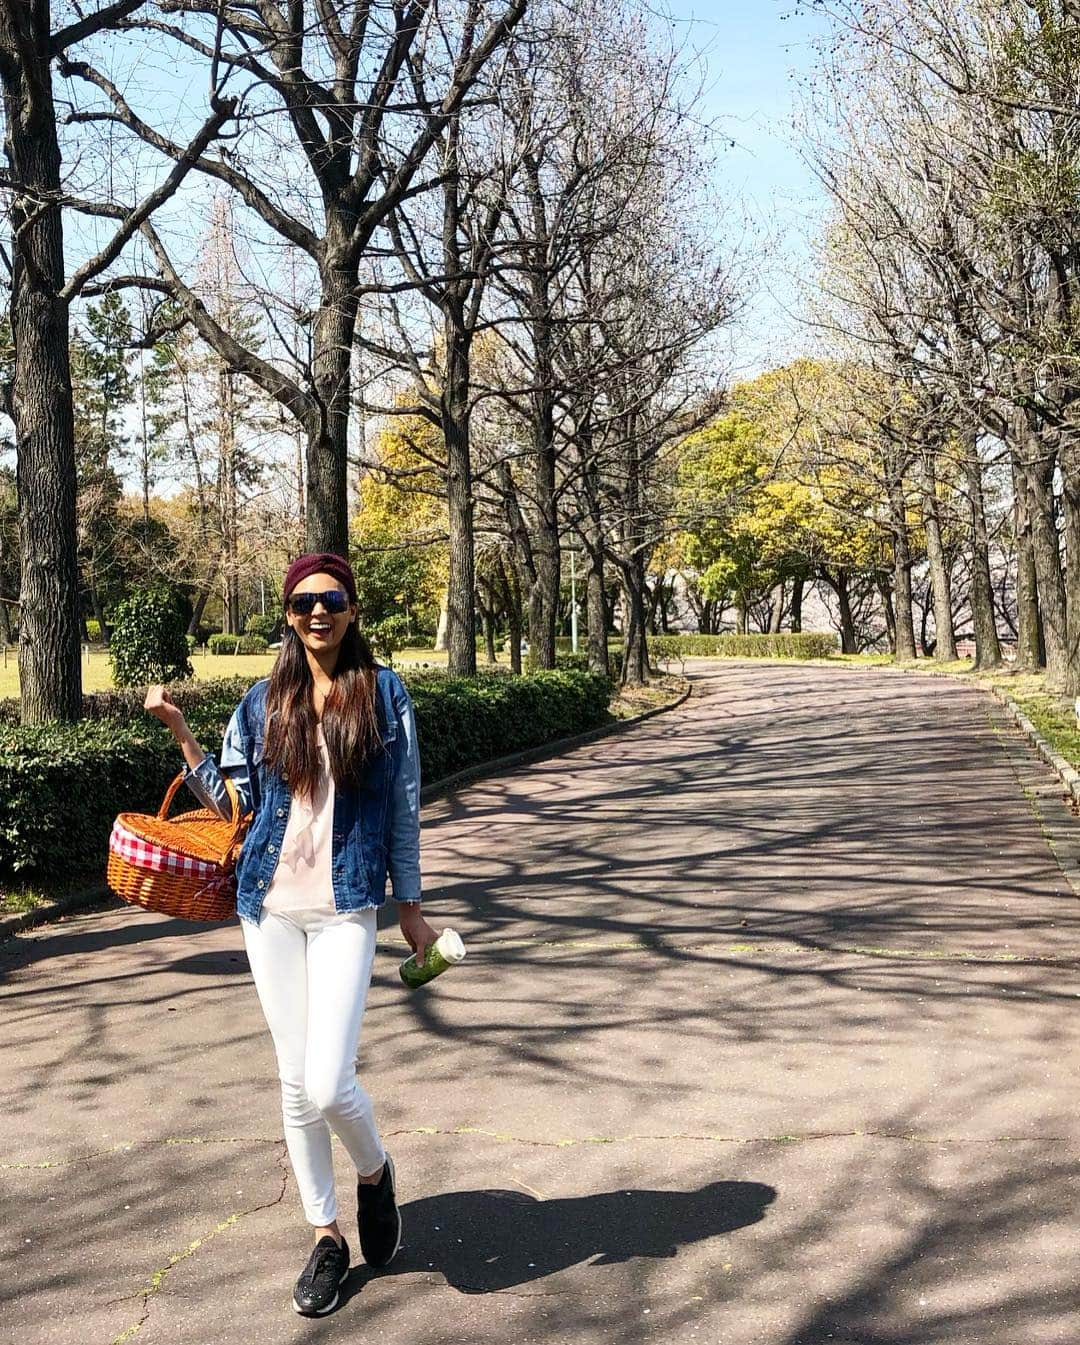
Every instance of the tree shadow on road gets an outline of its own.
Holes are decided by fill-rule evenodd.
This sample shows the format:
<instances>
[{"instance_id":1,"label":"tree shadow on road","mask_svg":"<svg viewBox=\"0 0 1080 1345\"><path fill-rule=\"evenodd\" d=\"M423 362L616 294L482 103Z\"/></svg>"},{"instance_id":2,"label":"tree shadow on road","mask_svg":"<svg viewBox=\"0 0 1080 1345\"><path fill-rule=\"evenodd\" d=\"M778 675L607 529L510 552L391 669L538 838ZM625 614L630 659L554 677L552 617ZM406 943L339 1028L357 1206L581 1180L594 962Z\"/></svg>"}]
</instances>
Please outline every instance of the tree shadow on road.
<instances>
[{"instance_id":1,"label":"tree shadow on road","mask_svg":"<svg viewBox=\"0 0 1080 1345\"><path fill-rule=\"evenodd\" d=\"M759 1182L717 1181L695 1191L624 1189L580 1197L538 1199L519 1191L494 1189L449 1192L403 1205L404 1242L390 1273L405 1274L436 1269L459 1292L473 1294L493 1293L536 1281L575 1265L609 1266L640 1258L676 1258L679 1247L699 1242L760 1222L776 1195L775 1188ZM347 1289L356 1294L374 1274L365 1267L353 1272Z\"/></svg>"}]
</instances>

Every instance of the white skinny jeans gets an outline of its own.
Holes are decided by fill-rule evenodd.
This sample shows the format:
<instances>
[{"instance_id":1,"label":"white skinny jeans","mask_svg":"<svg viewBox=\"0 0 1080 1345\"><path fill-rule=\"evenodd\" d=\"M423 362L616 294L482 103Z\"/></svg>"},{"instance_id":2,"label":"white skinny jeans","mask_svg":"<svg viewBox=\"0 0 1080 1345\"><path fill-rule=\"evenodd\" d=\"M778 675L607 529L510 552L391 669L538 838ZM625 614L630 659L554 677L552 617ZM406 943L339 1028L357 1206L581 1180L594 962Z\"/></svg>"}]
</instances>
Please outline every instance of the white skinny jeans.
<instances>
[{"instance_id":1,"label":"white skinny jeans","mask_svg":"<svg viewBox=\"0 0 1080 1345\"><path fill-rule=\"evenodd\" d=\"M331 1127L344 1145L360 1175L378 1172L386 1155L374 1123L372 1101L356 1081L356 1055L376 946L376 910L372 909L343 913L320 911L263 912L257 929L250 921L241 921L248 958L261 1006L275 1045L281 1089L285 1140L307 1221L316 1227L332 1225L337 1215L330 1133Z\"/></svg>"}]
</instances>

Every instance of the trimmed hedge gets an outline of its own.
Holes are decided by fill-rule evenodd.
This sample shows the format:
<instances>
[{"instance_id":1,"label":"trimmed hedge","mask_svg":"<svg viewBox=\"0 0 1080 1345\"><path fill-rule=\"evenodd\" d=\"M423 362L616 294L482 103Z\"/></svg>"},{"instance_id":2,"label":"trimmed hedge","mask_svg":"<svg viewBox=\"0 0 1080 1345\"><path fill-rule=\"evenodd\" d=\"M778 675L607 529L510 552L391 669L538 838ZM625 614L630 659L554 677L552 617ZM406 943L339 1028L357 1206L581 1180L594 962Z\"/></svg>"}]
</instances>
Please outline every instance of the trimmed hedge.
<instances>
[{"instance_id":1,"label":"trimmed hedge","mask_svg":"<svg viewBox=\"0 0 1080 1345\"><path fill-rule=\"evenodd\" d=\"M588 670L589 664L587 653L580 649L578 653L566 652L556 652L556 668L560 670ZM619 681L621 676L622 660L622 647L608 647L608 662L610 675L613 681Z\"/></svg>"},{"instance_id":2,"label":"trimmed hedge","mask_svg":"<svg viewBox=\"0 0 1080 1345\"><path fill-rule=\"evenodd\" d=\"M268 643L281 636L282 618L274 614L256 614L248 615L245 625L245 634L250 635L257 635L263 637Z\"/></svg>"},{"instance_id":3,"label":"trimmed hedge","mask_svg":"<svg viewBox=\"0 0 1080 1345\"><path fill-rule=\"evenodd\" d=\"M209 637L208 646L211 655L240 654L258 654L268 652L268 642L265 637L257 634L247 634L243 635L216 633Z\"/></svg>"},{"instance_id":4,"label":"trimmed hedge","mask_svg":"<svg viewBox=\"0 0 1080 1345\"><path fill-rule=\"evenodd\" d=\"M198 723L221 723L221 736L232 710L257 678L252 676L233 676L213 679L172 682L169 686L170 694L192 726ZM146 687L128 689L113 689L84 694L82 701L82 719L119 721L141 725L158 722L147 716L143 708ZM20 727L20 701L16 698L0 699L0 726Z\"/></svg>"},{"instance_id":5,"label":"trimmed hedge","mask_svg":"<svg viewBox=\"0 0 1080 1345\"><path fill-rule=\"evenodd\" d=\"M424 783L431 783L470 766L594 728L608 720L612 685L605 677L587 672L554 670L519 677L502 675L460 679L437 674L406 679L416 709Z\"/></svg>"},{"instance_id":6,"label":"trimmed hedge","mask_svg":"<svg viewBox=\"0 0 1080 1345\"><path fill-rule=\"evenodd\" d=\"M73 725L22 726L4 721L18 702L0 704L0 877L48 877L104 873L109 832L118 811L155 811L168 784L184 763L169 731L142 710L144 691L98 693L85 699L96 715ZM553 671L522 677L481 675L474 679L452 679L441 673L411 675L406 679L416 707L424 781L429 784L474 764L593 728L607 721L612 686L605 678L581 671ZM230 715L255 678L240 678L172 685L169 690L202 746L216 755ZM196 805L189 790L174 805L179 812Z\"/></svg>"},{"instance_id":7,"label":"trimmed hedge","mask_svg":"<svg viewBox=\"0 0 1080 1345\"><path fill-rule=\"evenodd\" d=\"M798 633L733 635L705 635L697 634L647 637L648 648L651 660L680 659L691 657L738 657L823 658L837 652L837 638L834 633L804 632Z\"/></svg>"},{"instance_id":8,"label":"trimmed hedge","mask_svg":"<svg viewBox=\"0 0 1080 1345\"><path fill-rule=\"evenodd\" d=\"M192 670L185 633L186 619L181 609L182 599L176 591L162 589L134 590L116 606L112 619L112 634L108 648L114 685L130 687L156 682L168 682L191 676Z\"/></svg>"}]
</instances>

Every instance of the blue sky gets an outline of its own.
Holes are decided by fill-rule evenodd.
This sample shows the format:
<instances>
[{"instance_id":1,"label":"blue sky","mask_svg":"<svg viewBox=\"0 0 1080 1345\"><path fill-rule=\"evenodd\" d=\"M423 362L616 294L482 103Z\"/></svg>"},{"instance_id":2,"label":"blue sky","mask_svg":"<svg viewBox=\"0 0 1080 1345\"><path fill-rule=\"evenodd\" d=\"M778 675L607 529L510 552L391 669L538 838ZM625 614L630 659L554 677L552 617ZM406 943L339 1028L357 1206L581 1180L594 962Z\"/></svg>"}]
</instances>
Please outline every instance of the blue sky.
<instances>
[{"instance_id":1,"label":"blue sky","mask_svg":"<svg viewBox=\"0 0 1080 1345\"><path fill-rule=\"evenodd\" d=\"M736 335L733 356L737 371L749 372L790 357L804 342L784 310L797 302L790 278L806 255L803 241L823 205L813 177L797 153L798 133L792 123L797 111L798 80L807 78L814 64L813 37L822 31L822 22L795 10L795 0L669 0L671 12L690 45L704 54L707 71L706 109L736 144L726 154L720 173L725 190L746 202L752 218L778 249L757 274L757 289Z\"/></svg>"}]
</instances>

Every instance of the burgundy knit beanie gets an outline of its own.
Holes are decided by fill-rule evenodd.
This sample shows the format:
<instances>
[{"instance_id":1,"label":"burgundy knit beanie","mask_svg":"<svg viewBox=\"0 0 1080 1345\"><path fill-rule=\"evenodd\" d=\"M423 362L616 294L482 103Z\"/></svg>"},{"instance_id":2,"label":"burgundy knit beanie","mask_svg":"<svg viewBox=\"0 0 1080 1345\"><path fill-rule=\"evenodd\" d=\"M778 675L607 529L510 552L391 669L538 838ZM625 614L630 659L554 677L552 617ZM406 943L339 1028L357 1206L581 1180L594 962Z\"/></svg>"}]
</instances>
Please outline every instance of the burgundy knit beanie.
<instances>
[{"instance_id":1,"label":"burgundy knit beanie","mask_svg":"<svg viewBox=\"0 0 1080 1345\"><path fill-rule=\"evenodd\" d=\"M356 603L357 593L354 574L348 562L337 553L304 553L293 560L286 573L283 589L283 599L287 602L289 596L298 583L309 576L320 573L326 573L338 580L345 589L351 602Z\"/></svg>"}]
</instances>

